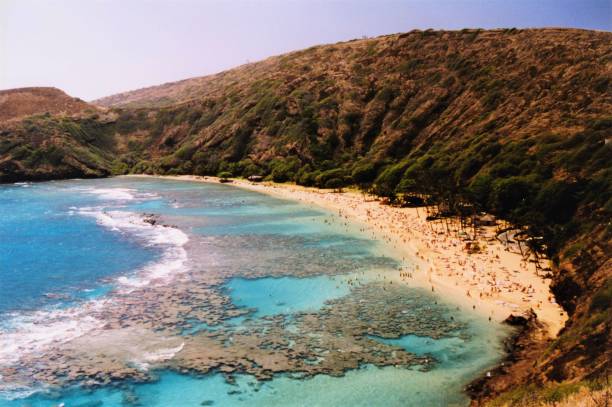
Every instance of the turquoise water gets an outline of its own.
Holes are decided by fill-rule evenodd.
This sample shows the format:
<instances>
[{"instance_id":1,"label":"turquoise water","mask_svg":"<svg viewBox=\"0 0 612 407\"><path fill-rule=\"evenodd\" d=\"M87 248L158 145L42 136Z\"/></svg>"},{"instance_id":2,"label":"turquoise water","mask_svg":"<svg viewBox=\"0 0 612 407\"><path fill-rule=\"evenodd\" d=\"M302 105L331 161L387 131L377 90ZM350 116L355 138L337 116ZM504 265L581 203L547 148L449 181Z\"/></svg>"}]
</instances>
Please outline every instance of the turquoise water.
<instances>
[{"instance_id":1,"label":"turquoise water","mask_svg":"<svg viewBox=\"0 0 612 407\"><path fill-rule=\"evenodd\" d=\"M331 300L340 300L352 292L347 280L359 276L361 282L375 280L382 274L395 272L398 262L381 255L379 245L364 237L325 222L332 214L298 204L224 185L132 178L117 178L102 180L79 180L19 185L0 185L0 317L6 327L0 330L0 346L8 336L33 311L53 312L75 306L75 302L104 298L126 286L148 284L150 274L171 280L173 275L187 272L210 273L226 277L221 289L238 309L249 309L249 314L225 321L222 325L239 326L249 320L308 312L318 312ZM29 406L131 406L214 406L253 405L277 406L410 405L465 405L468 401L461 391L464 385L498 360L502 354L501 339L508 333L477 316L456 313L454 317L464 319L468 330L460 335L437 339L408 335L395 339L372 338L421 356L430 355L439 361L431 371L422 371L417 368L363 366L340 377L320 375L303 380L282 374L269 381L259 382L249 375L237 374L233 385L218 373L197 376L162 370L155 372L156 380L145 384L125 382L94 390L78 388L48 390L18 399L20 393L0 390L0 407ZM162 221L178 228L161 228L156 235L149 235L138 219L143 212L162 216ZM202 323L183 335L191 335L201 330L215 331L221 326ZM0 351L0 369L4 362Z\"/></svg>"},{"instance_id":2,"label":"turquoise water","mask_svg":"<svg viewBox=\"0 0 612 407\"><path fill-rule=\"evenodd\" d=\"M249 308L255 308L254 317L268 316L282 314L289 314L306 311L315 311L321 308L327 301L345 296L350 292L349 285L341 284L332 277L328 276L318 276L310 278L294 278L290 277L270 278L263 278L252 280L237 278L231 280L227 285L230 291L233 303L239 306Z\"/></svg>"},{"instance_id":3,"label":"turquoise water","mask_svg":"<svg viewBox=\"0 0 612 407\"><path fill-rule=\"evenodd\" d=\"M448 362L451 356L457 356L469 349L465 339L458 337L446 337L437 339L409 334L396 339L389 339L372 336L370 337L384 343L400 347L410 352L420 356L431 355L444 362Z\"/></svg>"}]
</instances>

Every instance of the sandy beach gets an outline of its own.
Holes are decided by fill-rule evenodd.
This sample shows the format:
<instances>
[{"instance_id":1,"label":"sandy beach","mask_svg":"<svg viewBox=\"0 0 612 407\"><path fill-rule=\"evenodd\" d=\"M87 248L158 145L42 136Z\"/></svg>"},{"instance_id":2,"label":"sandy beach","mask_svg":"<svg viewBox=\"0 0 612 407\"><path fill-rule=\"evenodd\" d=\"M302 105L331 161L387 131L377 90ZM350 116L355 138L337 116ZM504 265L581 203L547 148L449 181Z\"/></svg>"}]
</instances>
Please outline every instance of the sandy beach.
<instances>
[{"instance_id":1,"label":"sandy beach","mask_svg":"<svg viewBox=\"0 0 612 407\"><path fill-rule=\"evenodd\" d=\"M465 249L465 242L458 236L447 233L444 224L425 221L426 214L423 209L411 208L401 208L385 205L356 191L336 192L288 184L254 183L244 180L233 180L231 185L278 197L324 208L337 214L339 219L359 225L360 231L384 243L385 250L396 258L405 260L392 281L430 289L449 302L486 315L493 321L500 322L507 318L511 313L517 315L532 309L551 337L555 337L566 321L567 315L555 301L549 287L551 281L537 275L535 264L524 260L520 254L509 250L503 243L491 238L494 227L484 228L479 238L480 253L469 253ZM219 182L216 177L182 176L164 176L170 179L201 182Z\"/></svg>"}]
</instances>

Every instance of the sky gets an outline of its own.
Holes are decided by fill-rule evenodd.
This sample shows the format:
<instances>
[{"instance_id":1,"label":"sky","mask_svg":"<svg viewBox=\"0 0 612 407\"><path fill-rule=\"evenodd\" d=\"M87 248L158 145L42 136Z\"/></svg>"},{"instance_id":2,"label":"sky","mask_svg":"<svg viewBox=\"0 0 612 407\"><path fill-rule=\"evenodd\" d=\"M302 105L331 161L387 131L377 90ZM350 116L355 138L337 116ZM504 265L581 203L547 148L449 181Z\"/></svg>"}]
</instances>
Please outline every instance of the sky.
<instances>
[{"instance_id":1,"label":"sky","mask_svg":"<svg viewBox=\"0 0 612 407\"><path fill-rule=\"evenodd\" d=\"M314 45L428 28L441 29L521 27L571 27L611 31L612 27L612 0L280 0L0 0L0 89L30 86L54 86L86 101L120 92L182 79L214 73L246 63Z\"/></svg>"}]
</instances>

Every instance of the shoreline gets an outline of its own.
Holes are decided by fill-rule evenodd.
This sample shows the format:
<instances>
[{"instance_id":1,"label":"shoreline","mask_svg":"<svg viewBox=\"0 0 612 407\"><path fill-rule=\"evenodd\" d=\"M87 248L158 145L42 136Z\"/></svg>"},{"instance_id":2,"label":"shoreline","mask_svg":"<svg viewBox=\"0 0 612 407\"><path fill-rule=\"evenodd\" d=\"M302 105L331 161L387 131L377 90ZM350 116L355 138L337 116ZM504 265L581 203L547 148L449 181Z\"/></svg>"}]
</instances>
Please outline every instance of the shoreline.
<instances>
[{"instance_id":1,"label":"shoreline","mask_svg":"<svg viewBox=\"0 0 612 407\"><path fill-rule=\"evenodd\" d=\"M508 251L500 241L478 238L480 246L485 248L479 253L469 255L464 249L461 239L449 236L442 225L433 225L425 220L425 212L416 208L398 208L381 204L376 200L365 200L364 195L353 191L335 192L290 184L252 183L246 180L234 179L228 185L325 209L360 226L360 231L372 237L384 246L384 250L397 259L402 259L416 265L411 269L405 261L402 268L394 277L394 281L431 290L448 302L479 313L497 323L503 322L510 314L517 315L527 314L531 308L549 338L555 338L565 323L567 315L555 301L549 287L550 279L544 279L536 274L535 265L530 262L523 262L520 254ZM218 184L218 178L187 175L171 176L129 175L128 177L146 177Z\"/></svg>"},{"instance_id":2,"label":"shoreline","mask_svg":"<svg viewBox=\"0 0 612 407\"><path fill-rule=\"evenodd\" d=\"M321 376L326 380L358 370L361 363L378 367L431 365L432 359L406 351L397 352L395 345L384 341L395 339L386 333L396 332L437 339L460 325L442 319L448 308L444 305L434 307L432 296L398 284L388 285L388 277L396 272L393 263L386 271L387 281L382 281L380 274L377 283L354 289L339 302L329 304L331 311L311 313L302 319L293 320L294 329L287 329L284 318L264 322L264 326L249 323L240 329L214 329L207 333L191 317L207 326L219 325L234 317L248 314L249 310L225 294L217 282L227 281L227 277L248 275L248 271L235 267L234 274L212 268L207 274L195 269L193 275L170 272L177 277L169 284L152 284L129 291L114 290L93 313L81 306L76 309L100 321L100 325L76 338L54 343L40 352L28 352L15 368L0 369L0 374L7 373L8 382L23 383L24 388L35 388L29 380L63 388L75 384L88 392L127 380L138 382L155 381L146 371L166 368L182 373L237 372L244 371L262 381L284 373L301 372L307 377ZM135 179L116 179L79 190L104 197L103 208L109 206L108 200L130 200L129 194L153 201L160 199L173 207L180 207L180 196L192 197L188 191L185 195L163 196L150 192L176 189L194 191L199 200L205 200L211 195L209 189L194 183L164 185L156 182L144 184ZM458 372L486 369L497 360L489 339L500 337L496 324L485 325L468 338L475 347L460 344L453 352L457 355L465 354L472 363L464 364ZM299 258L299 269L277 269L277 275L316 276L323 270L342 274L360 270L366 275L372 268L359 259L328 268L338 252L333 249L316 262L311 256ZM299 222L308 226L313 215L317 230L327 234L330 221L343 229L347 222L328 212L316 213L287 201L274 203L261 194L250 198L261 203L264 213L269 213L270 206L289 209L284 218L291 225L295 210L309 214ZM101 212L125 221L128 229L141 225L149 230L186 230L198 220L190 216L165 229L164 214L154 215L127 208L126 212L135 215L126 220L123 212ZM388 374L381 378L380 389L397 389L398 379L410 377L410 369L405 369L406 375ZM462 375L456 377L448 394L463 402L464 398ZM389 306L366 307L370 322L363 325L360 303L380 300ZM422 317L403 318L405 303L397 298L409 300ZM218 187L212 189L221 197L236 195L237 189ZM269 267L249 272L255 278L271 276ZM268 351L267 343L281 337L288 339ZM212 251L201 251L195 233L192 239L194 253L199 250L209 256ZM273 260L277 258L278 246L274 244L267 248ZM450 385L446 380L436 380L439 391ZM410 383L415 390L428 376L417 375L422 379ZM240 339L227 350L225 345L235 336ZM438 399L440 392L433 390L427 398ZM250 199L241 192L235 203ZM332 282L331 285L350 285L349 278L342 282ZM198 328L183 337L183 330L194 328ZM44 330L51 318L46 318L40 328ZM336 326L346 333L339 339ZM304 383L295 381L291 386L300 387ZM253 247L260 249L256 236ZM323 269L312 269L318 262ZM100 226L107 228L112 224L107 222ZM440 378L448 377L442 369ZM389 378L396 378L391 388ZM314 365L307 363L320 357ZM381 340L373 341L371 334ZM366 249L371 243L363 242Z\"/></svg>"},{"instance_id":3,"label":"shoreline","mask_svg":"<svg viewBox=\"0 0 612 407\"><path fill-rule=\"evenodd\" d=\"M426 222L423 209L412 208L397 208L381 204L378 200L366 200L364 195L355 191L339 193L287 184L260 183L256 184L243 180L235 180L229 185L289 201L298 202L310 208L325 209L327 213L325 222L375 240L378 254L394 257L399 263L398 269L391 269L384 275L387 281L425 289L443 300L449 305L457 305L457 309L482 319L484 327L489 316L489 329L500 332L504 325L500 325L510 313L517 315L528 309L509 308L505 303L500 304L494 301L497 297L477 297L468 277L477 274L470 270L474 262L474 271L480 271L481 261L483 266L496 267L497 263L504 264L492 243L480 254L467 254L460 241L454 242L450 233L446 233L444 225L440 222L432 229L433 222ZM489 361L490 365L479 370L479 377L468 385L462 392L472 398L472 402L486 398L491 390L490 371L496 380L514 376L514 366L510 372L504 368L505 362L508 369L513 365L510 355L517 355L516 350L508 349L507 357L497 362ZM126 177L176 180L185 182L220 183L217 177L174 176L158 176L136 175ZM538 352L538 346L546 342L548 329L539 331L543 339L528 346L530 352ZM524 329L519 329L511 336L507 336L507 341L528 338L530 333ZM516 277L524 276L530 271L526 266ZM448 272L464 268L467 275ZM472 290L472 296L462 295L462 289ZM117 323L111 329L123 329L122 322ZM75 347L87 345L75 340ZM157 303L159 299L154 296L149 299Z\"/></svg>"}]
</instances>

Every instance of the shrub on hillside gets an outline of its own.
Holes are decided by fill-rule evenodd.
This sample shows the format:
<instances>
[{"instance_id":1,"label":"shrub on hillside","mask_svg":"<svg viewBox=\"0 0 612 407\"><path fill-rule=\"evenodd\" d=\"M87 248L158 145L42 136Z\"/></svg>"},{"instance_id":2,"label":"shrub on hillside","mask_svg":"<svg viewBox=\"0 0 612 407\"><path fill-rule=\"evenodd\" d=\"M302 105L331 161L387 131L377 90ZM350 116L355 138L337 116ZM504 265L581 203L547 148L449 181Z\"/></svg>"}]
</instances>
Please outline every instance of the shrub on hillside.
<instances>
[{"instance_id":1,"label":"shrub on hillside","mask_svg":"<svg viewBox=\"0 0 612 407\"><path fill-rule=\"evenodd\" d=\"M221 172L220 172L216 175L222 180L227 180L233 176L232 173L231 173L227 171L223 171Z\"/></svg>"},{"instance_id":2,"label":"shrub on hillside","mask_svg":"<svg viewBox=\"0 0 612 407\"><path fill-rule=\"evenodd\" d=\"M331 178L326 181L324 185L324 188L333 189L337 191L341 191L342 187L346 185L344 180L339 178Z\"/></svg>"},{"instance_id":3,"label":"shrub on hillside","mask_svg":"<svg viewBox=\"0 0 612 407\"><path fill-rule=\"evenodd\" d=\"M500 215L510 218L515 218L518 213L527 210L533 199L536 188L532 182L525 177L518 176L508 178L498 179L493 183L491 200L492 206Z\"/></svg>"},{"instance_id":4,"label":"shrub on hillside","mask_svg":"<svg viewBox=\"0 0 612 407\"><path fill-rule=\"evenodd\" d=\"M315 179L315 185L319 187L328 188L338 188L341 186L345 186L349 185L352 181L346 170L339 168L335 168L333 169L321 172ZM326 186L330 180L335 179L334 183L339 185L335 187L330 187Z\"/></svg>"},{"instance_id":5,"label":"shrub on hillside","mask_svg":"<svg viewBox=\"0 0 612 407\"><path fill-rule=\"evenodd\" d=\"M353 180L356 184L361 185L367 185L373 182L377 175L377 169L374 163L368 162L362 162L355 165L351 174Z\"/></svg>"},{"instance_id":6,"label":"shrub on hillside","mask_svg":"<svg viewBox=\"0 0 612 407\"><path fill-rule=\"evenodd\" d=\"M274 182L282 182L293 181L297 172L299 169L301 164L299 158L292 156L291 157L275 159L270 163L270 171L271 177Z\"/></svg>"},{"instance_id":7,"label":"shrub on hillside","mask_svg":"<svg viewBox=\"0 0 612 407\"><path fill-rule=\"evenodd\" d=\"M406 169L407 163L399 163L393 165L387 166L378 176L374 182L374 193L383 197L394 198L396 193L396 188L400 181Z\"/></svg>"}]
</instances>

